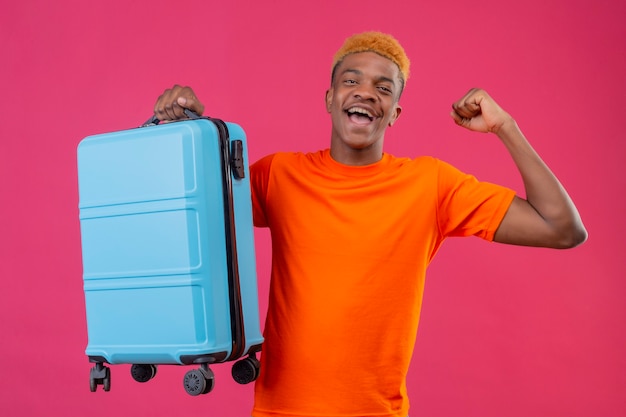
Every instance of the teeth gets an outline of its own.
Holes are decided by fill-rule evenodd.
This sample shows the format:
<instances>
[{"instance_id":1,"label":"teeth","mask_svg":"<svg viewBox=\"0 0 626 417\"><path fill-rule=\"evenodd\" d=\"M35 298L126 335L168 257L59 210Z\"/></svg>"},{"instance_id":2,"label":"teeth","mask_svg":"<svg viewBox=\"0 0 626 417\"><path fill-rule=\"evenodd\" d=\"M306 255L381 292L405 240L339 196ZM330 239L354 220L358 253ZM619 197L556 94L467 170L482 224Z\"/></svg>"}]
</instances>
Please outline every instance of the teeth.
<instances>
[{"instance_id":1,"label":"teeth","mask_svg":"<svg viewBox=\"0 0 626 417\"><path fill-rule=\"evenodd\" d=\"M348 113L357 113L365 115L370 118L373 118L373 116L370 112L365 109L357 107L353 107L349 109L348 108Z\"/></svg>"}]
</instances>

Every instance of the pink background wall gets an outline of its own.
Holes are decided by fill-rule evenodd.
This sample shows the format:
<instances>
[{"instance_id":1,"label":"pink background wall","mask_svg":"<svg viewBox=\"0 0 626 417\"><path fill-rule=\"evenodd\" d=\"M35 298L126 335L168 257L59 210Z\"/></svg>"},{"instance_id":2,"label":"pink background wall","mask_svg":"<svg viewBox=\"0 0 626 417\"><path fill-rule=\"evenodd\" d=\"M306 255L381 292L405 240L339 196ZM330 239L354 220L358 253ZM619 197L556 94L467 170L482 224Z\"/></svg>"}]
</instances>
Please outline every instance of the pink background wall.
<instances>
[{"instance_id":1,"label":"pink background wall","mask_svg":"<svg viewBox=\"0 0 626 417\"><path fill-rule=\"evenodd\" d=\"M456 127L448 117L449 105L474 85L487 89L516 119L535 147L567 187L578 206L591 236L586 244L569 252L490 245L477 239L449 240L430 267L419 337L408 379L413 416L626 416L626 274L623 237L626 231L624 102L626 66L626 2L610 0L580 1L404 1L214 1L3 1L0 23L1 88L0 121L0 416L130 415L135 416L202 415L232 417L249 416L253 388L237 386L229 377L230 365L216 366L217 386L211 394L193 399L184 392L181 383L186 367L162 366L155 380L143 385L132 380L125 365L113 367L111 392L89 392L89 364L84 353L87 339L83 298L75 153L78 142L87 135L133 127L147 119L157 95L174 83L193 85L212 115L241 123L248 132L252 160L275 150L313 150L329 145L330 122L323 105L332 55L347 35L372 28L391 32L403 43L414 65L403 100L404 115L387 134L387 151L404 156L435 155L485 179L523 190L509 157L495 137L469 133ZM262 230L257 235L261 306L265 312L269 264L268 233Z\"/></svg>"}]
</instances>

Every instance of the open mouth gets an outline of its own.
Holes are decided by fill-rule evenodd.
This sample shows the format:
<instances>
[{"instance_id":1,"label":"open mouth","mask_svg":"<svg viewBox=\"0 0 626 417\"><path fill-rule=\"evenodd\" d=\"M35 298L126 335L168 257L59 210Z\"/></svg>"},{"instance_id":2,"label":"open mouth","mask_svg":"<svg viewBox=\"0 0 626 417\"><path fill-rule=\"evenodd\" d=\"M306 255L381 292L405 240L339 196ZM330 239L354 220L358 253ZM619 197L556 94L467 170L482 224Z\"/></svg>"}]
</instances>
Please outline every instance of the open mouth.
<instances>
[{"instance_id":1,"label":"open mouth","mask_svg":"<svg viewBox=\"0 0 626 417\"><path fill-rule=\"evenodd\" d=\"M366 124L371 122L374 120L374 116L367 110L363 108L357 107L352 107L348 109L347 108L346 112L350 120L358 124Z\"/></svg>"}]
</instances>

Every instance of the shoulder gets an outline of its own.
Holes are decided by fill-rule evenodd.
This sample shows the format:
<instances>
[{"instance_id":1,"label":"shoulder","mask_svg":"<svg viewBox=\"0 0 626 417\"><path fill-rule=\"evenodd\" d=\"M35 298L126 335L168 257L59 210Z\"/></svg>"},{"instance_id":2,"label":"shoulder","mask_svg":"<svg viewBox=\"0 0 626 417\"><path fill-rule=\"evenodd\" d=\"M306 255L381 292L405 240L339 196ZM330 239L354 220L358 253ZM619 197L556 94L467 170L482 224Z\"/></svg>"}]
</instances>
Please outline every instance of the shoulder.
<instances>
[{"instance_id":1,"label":"shoulder","mask_svg":"<svg viewBox=\"0 0 626 417\"><path fill-rule=\"evenodd\" d=\"M323 151L319 151L317 152L308 153L296 152L279 152L270 154L263 157L252 164L251 169L258 171L267 171L282 167L286 167L286 168L301 164L314 163L321 159Z\"/></svg>"},{"instance_id":2,"label":"shoulder","mask_svg":"<svg viewBox=\"0 0 626 417\"><path fill-rule=\"evenodd\" d=\"M433 175L438 176L443 171L444 175L450 172L461 172L450 164L438 158L430 156L420 156L412 158L406 157L396 157L390 155L388 165L391 170L401 170L416 174L427 175Z\"/></svg>"}]
</instances>

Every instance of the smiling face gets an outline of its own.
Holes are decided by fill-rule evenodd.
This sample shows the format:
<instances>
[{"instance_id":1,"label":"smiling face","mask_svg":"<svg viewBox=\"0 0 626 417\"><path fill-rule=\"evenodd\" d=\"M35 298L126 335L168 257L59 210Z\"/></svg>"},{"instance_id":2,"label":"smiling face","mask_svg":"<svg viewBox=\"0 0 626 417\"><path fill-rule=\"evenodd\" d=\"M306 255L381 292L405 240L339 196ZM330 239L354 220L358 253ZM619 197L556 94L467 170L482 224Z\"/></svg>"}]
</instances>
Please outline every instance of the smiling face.
<instances>
[{"instance_id":1,"label":"smiling face","mask_svg":"<svg viewBox=\"0 0 626 417\"><path fill-rule=\"evenodd\" d=\"M335 70L331 87L326 94L326 105L332 120L331 155L335 161L350 165L365 165L379 161L382 156L385 129L397 120L401 112L398 102L402 87L399 68L394 62L374 52L361 52L347 55Z\"/></svg>"}]
</instances>

